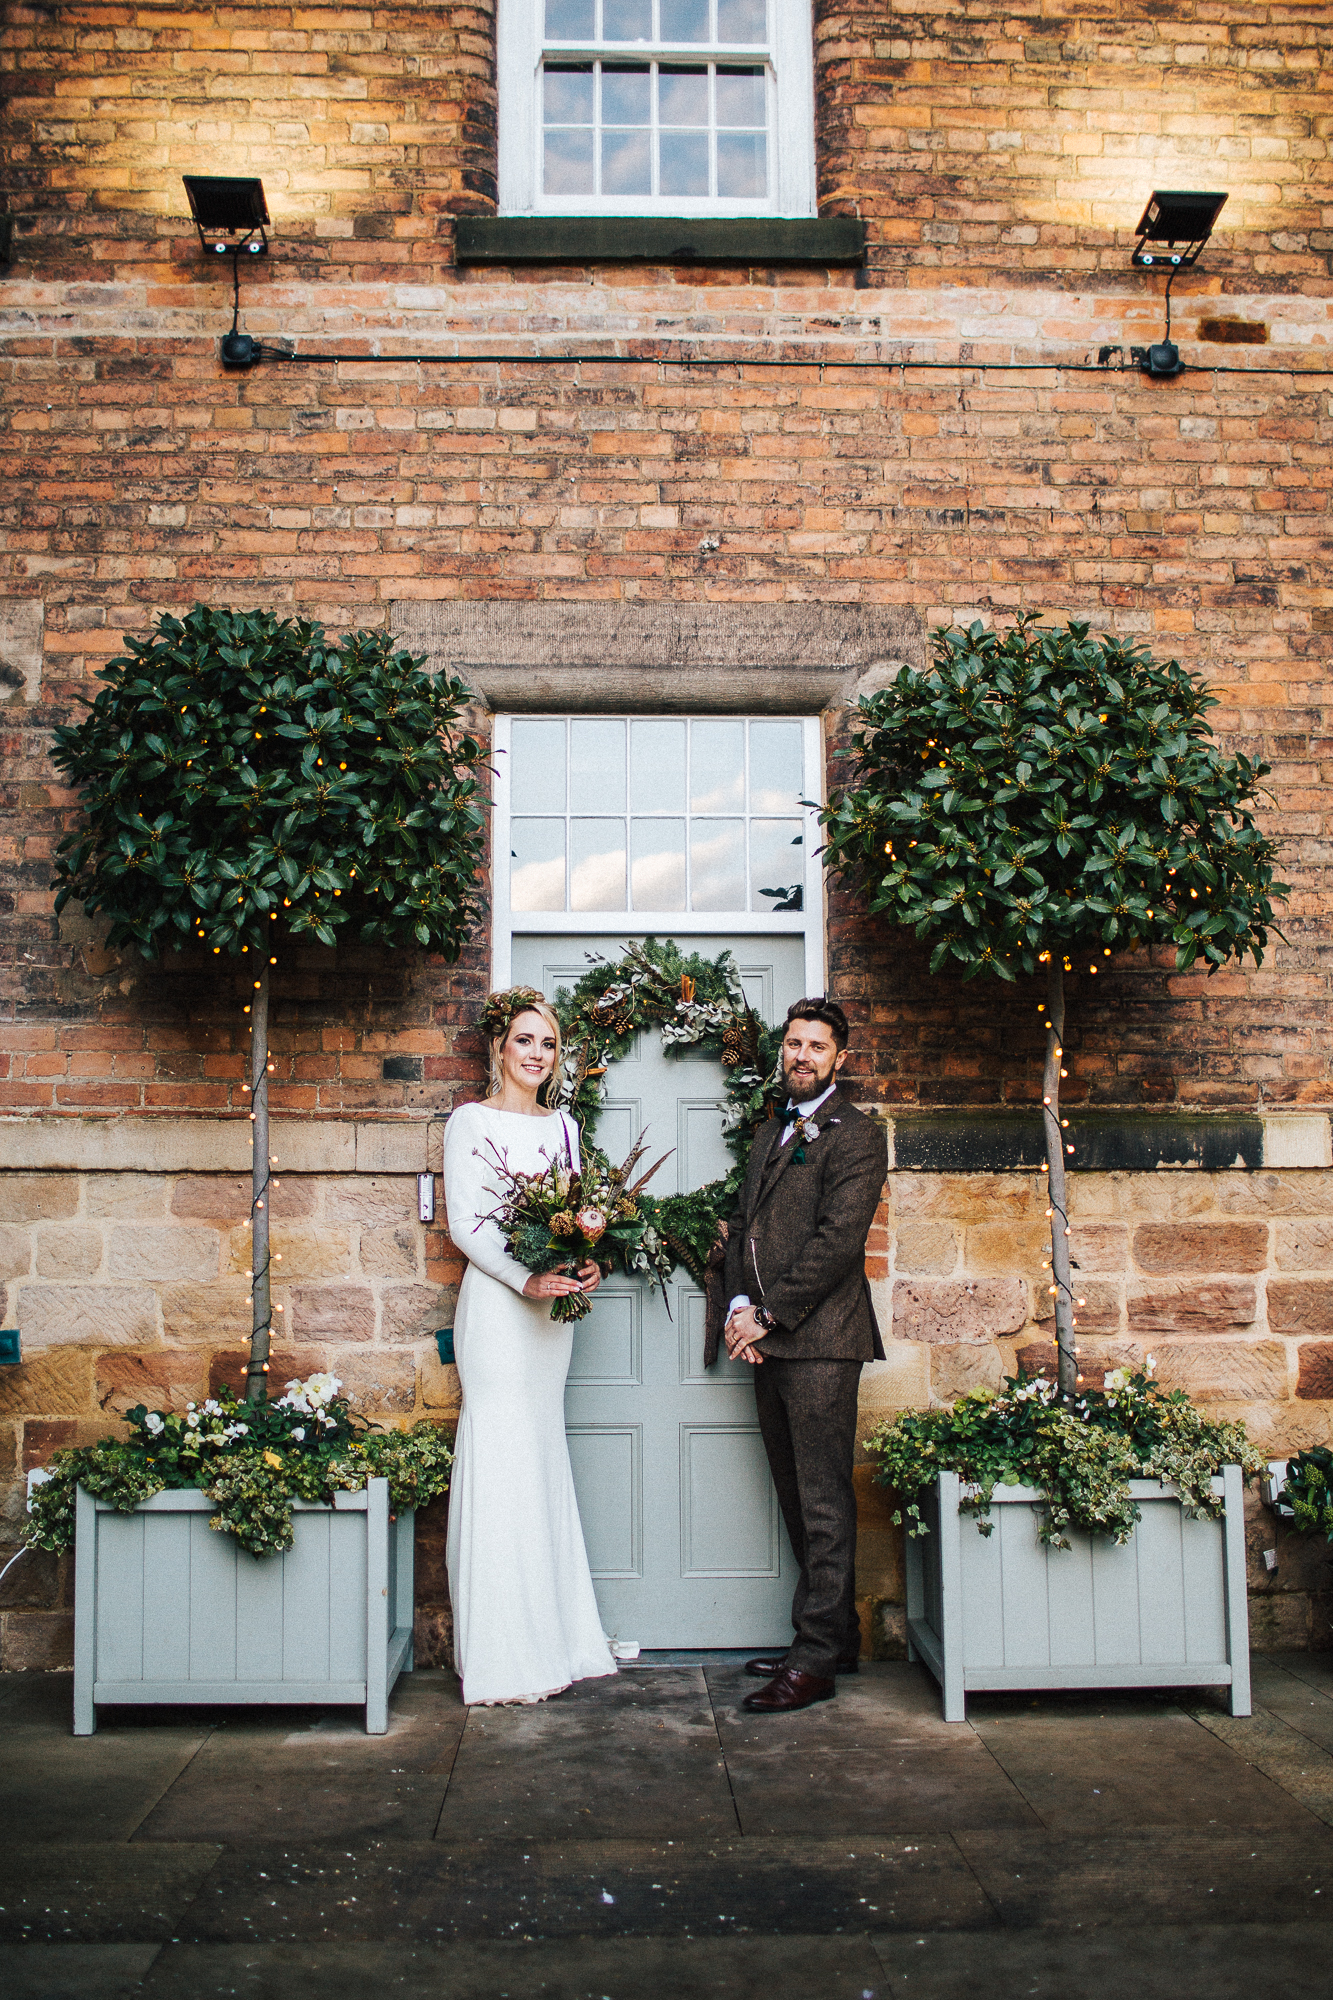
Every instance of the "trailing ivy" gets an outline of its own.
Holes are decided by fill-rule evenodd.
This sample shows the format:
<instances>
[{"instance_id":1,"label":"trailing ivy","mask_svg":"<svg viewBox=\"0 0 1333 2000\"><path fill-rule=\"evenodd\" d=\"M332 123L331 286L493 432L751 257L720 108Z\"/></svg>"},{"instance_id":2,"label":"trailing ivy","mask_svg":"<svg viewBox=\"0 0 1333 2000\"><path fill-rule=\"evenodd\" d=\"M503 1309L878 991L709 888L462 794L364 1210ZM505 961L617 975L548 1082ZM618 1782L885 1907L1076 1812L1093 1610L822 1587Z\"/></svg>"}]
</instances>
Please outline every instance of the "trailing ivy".
<instances>
[{"instance_id":1,"label":"trailing ivy","mask_svg":"<svg viewBox=\"0 0 1333 2000\"><path fill-rule=\"evenodd\" d=\"M980 1533L991 1533L990 1506L997 1484L1039 1488L1046 1495L1046 1514L1038 1532L1042 1541L1067 1549L1069 1529L1106 1534L1123 1543L1141 1517L1127 1482L1149 1477L1176 1485L1187 1515L1219 1518L1224 1505L1210 1483L1226 1463L1240 1464L1247 1483L1265 1464L1240 1423L1213 1420L1198 1410L1181 1390L1167 1391L1144 1374L1114 1371L1099 1390L1087 1389L1070 1404L1062 1403L1055 1383L1020 1375L1006 1381L999 1392L982 1388L961 1396L950 1408L905 1412L881 1425L865 1442L877 1465L876 1480L901 1496L895 1523L906 1517L910 1535L928 1532L920 1514L920 1496L941 1471L957 1472L965 1484L964 1509L979 1516Z\"/></svg>"},{"instance_id":2,"label":"trailing ivy","mask_svg":"<svg viewBox=\"0 0 1333 2000\"><path fill-rule=\"evenodd\" d=\"M714 959L684 953L672 942L650 938L629 945L619 961L593 958L589 972L571 989L561 989L555 1000L564 1039L563 1069L552 1101L572 1111L588 1144L592 1142L604 1105L604 1078L610 1066L628 1054L638 1033L659 1029L667 1056L693 1052L715 1057L725 1071L724 1140L735 1162L726 1176L688 1194L663 1197L640 1194L640 1204L649 1226L633 1266L663 1278L680 1263L699 1284L721 1220L730 1213L743 1180L755 1134L782 1092L780 1032L763 1024L746 999L734 957L726 950Z\"/></svg>"},{"instance_id":3,"label":"trailing ivy","mask_svg":"<svg viewBox=\"0 0 1333 2000\"><path fill-rule=\"evenodd\" d=\"M1293 1526L1299 1533L1321 1533L1333 1544L1333 1451L1328 1446L1317 1445L1293 1456L1288 1462L1285 1482L1277 1497L1278 1508L1291 1510Z\"/></svg>"},{"instance_id":4,"label":"trailing ivy","mask_svg":"<svg viewBox=\"0 0 1333 2000\"><path fill-rule=\"evenodd\" d=\"M201 1490L216 1504L210 1527L232 1535L253 1556L286 1550L294 1544L293 1500L328 1504L338 1491L361 1490L370 1478L386 1477L394 1512L419 1507L448 1487L453 1454L446 1432L427 1420L406 1431L374 1431L350 1410L335 1376L319 1375L288 1384L284 1397L260 1405L238 1402L228 1390L179 1414L135 1408L125 1415L131 1436L56 1451L48 1468L34 1476L22 1540L59 1554L75 1544L75 1495L79 1486L124 1513L164 1490Z\"/></svg>"}]
</instances>

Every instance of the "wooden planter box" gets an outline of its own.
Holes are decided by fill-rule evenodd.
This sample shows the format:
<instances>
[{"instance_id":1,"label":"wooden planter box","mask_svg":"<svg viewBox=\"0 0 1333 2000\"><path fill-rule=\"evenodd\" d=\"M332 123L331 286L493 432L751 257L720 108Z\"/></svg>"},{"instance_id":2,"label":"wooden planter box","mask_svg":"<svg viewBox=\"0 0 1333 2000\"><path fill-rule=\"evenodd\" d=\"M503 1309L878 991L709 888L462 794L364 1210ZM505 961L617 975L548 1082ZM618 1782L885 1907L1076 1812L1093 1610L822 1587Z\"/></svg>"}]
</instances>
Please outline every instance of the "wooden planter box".
<instances>
[{"instance_id":1,"label":"wooden planter box","mask_svg":"<svg viewBox=\"0 0 1333 2000\"><path fill-rule=\"evenodd\" d=\"M213 1505L201 1491L165 1491L126 1514L78 1489L76 1523L74 1734L92 1734L99 1704L314 1703L364 1706L367 1733L386 1733L388 1696L400 1672L412 1668L414 1514L390 1518L387 1480L373 1478L362 1492L337 1494L333 1505L294 1503L295 1544L289 1552L255 1558L208 1525Z\"/></svg>"},{"instance_id":2,"label":"wooden planter box","mask_svg":"<svg viewBox=\"0 0 1333 2000\"><path fill-rule=\"evenodd\" d=\"M1147 1479L1129 1483L1143 1517L1127 1544L1071 1530L1069 1551L1051 1548L1037 1540L1042 1494L1033 1488L996 1486L992 1500L992 1534L984 1538L975 1515L960 1511L961 1483L958 1474L942 1473L918 1498L928 1535L907 1539L907 1626L909 1658L921 1657L942 1687L945 1720L963 1721L967 1691L1228 1685L1232 1715L1251 1713L1242 1479L1239 1467L1227 1466L1212 1488L1226 1498L1224 1520L1196 1520L1185 1516L1175 1488Z\"/></svg>"}]
</instances>

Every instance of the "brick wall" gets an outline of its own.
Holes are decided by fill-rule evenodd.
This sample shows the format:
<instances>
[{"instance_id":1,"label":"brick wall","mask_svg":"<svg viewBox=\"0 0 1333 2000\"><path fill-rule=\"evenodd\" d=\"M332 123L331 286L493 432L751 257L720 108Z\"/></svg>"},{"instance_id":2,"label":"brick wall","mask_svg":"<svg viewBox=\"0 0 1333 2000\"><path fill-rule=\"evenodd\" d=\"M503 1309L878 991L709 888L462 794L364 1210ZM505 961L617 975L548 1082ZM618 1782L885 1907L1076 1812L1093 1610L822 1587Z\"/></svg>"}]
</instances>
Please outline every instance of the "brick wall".
<instances>
[{"instance_id":1,"label":"brick wall","mask_svg":"<svg viewBox=\"0 0 1333 2000\"><path fill-rule=\"evenodd\" d=\"M1330 33L1319 0L1227 6L1184 0L1147 10L1126 1L1081 7L902 4L815 6L819 189L822 212L860 214L871 224L871 283L930 285L945 271L953 281L1039 282L1053 271L1114 286L1146 192L1154 185L1227 187L1224 237L1209 255L1212 287L1324 293L1330 246L1326 183ZM303 284L427 278L453 263L449 217L495 205L494 7L486 2L429 7L68 5L55 11L10 0L0 41L9 105L12 207L41 238L40 259L125 278L156 264L155 281L198 286L192 235L183 223L179 174L229 169L262 174L286 253Z\"/></svg>"},{"instance_id":2,"label":"brick wall","mask_svg":"<svg viewBox=\"0 0 1333 2000\"><path fill-rule=\"evenodd\" d=\"M408 600L520 598L893 605L922 623L1036 610L1139 636L1208 674L1225 742L1269 761L1291 895L1271 960L1209 980L1142 957L1070 981L1069 1093L1076 1104L1198 1112L1329 1106L1330 480L1329 31L1317 5L1006 10L821 7L816 23L820 204L868 221L866 270L457 270L449 217L493 202L492 10L9 5L0 30L17 262L0 280L0 760L0 1112L29 1125L143 1129L186 1114L243 1125L241 1000L192 949L160 970L115 956L79 911L52 919L49 860L74 811L46 759L47 738L127 634L200 598L382 625ZM1246 1419L1274 1447L1328 1435L1333 1402L1333 1262L1326 1174L1079 1176L1092 1365L1153 1350L1167 1376ZM89 1434L132 1386L182 1400L239 1338L228 1174L61 1171L43 1212L23 1172L0 1172L6 1320L22 1314L30 1365L0 1374L0 1469L8 1477L64 1436ZM274 1107L326 1134L353 1117L408 1131L480 1080L472 1020L488 962L484 937L463 964L294 949L277 969ZM870 1261L895 1321L890 1363L867 1379L867 1412L952 1391L1045 1349L1031 1177L896 1176ZM410 1178L380 1220L338 1212L362 1181L312 1169L292 1231L291 1360L333 1358L372 1408L390 1417L449 1407L424 1320L449 1317L444 1259L411 1225ZM830 981L857 1015L856 1094L894 1109L1015 1107L1034 1100L1039 1047L1034 997L931 981L916 947L883 934L836 891L829 901ZM179 175L228 169L262 174L276 221L271 256L244 271L243 324L342 359L225 373L215 347L230 318L229 273L199 253ZM1174 297L1187 373L1171 383L1095 369L1097 349L1158 337L1161 281L1129 271L1132 224L1153 185L1227 187L1223 227ZM62 1657L66 1578L29 1560L3 1586L3 1657L22 1664ZM1275 1585L1254 1573L1274 1639L1323 1635L1314 1567L1285 1557ZM862 1589L877 1604L901 1599L897 1546L867 1488ZM423 1544L426 1646L442 1635L437 1525ZM512 351L512 365L369 360L367 356ZM581 344L622 356L573 368L517 358ZM754 365L802 354L824 369Z\"/></svg>"}]
</instances>

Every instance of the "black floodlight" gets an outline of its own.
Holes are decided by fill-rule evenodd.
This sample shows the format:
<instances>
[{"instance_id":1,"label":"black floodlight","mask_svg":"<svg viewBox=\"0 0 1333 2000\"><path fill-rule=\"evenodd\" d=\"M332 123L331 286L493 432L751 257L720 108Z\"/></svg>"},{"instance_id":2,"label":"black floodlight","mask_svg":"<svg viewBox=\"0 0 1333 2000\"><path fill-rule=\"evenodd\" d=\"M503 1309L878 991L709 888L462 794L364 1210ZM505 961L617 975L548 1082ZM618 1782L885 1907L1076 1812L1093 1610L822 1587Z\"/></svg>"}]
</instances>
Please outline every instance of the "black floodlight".
<instances>
[{"instance_id":1,"label":"black floodlight","mask_svg":"<svg viewBox=\"0 0 1333 2000\"><path fill-rule=\"evenodd\" d=\"M1193 265L1207 240L1228 197L1226 193L1181 191L1153 191L1136 231L1138 242L1131 261L1137 267L1164 266L1170 270ZM1166 244L1167 251L1148 250L1145 245Z\"/></svg>"},{"instance_id":2,"label":"black floodlight","mask_svg":"<svg viewBox=\"0 0 1333 2000\"><path fill-rule=\"evenodd\" d=\"M233 255L243 249L251 255L263 255L268 249L265 225L271 223L260 178L188 176L182 177L204 252Z\"/></svg>"}]
</instances>

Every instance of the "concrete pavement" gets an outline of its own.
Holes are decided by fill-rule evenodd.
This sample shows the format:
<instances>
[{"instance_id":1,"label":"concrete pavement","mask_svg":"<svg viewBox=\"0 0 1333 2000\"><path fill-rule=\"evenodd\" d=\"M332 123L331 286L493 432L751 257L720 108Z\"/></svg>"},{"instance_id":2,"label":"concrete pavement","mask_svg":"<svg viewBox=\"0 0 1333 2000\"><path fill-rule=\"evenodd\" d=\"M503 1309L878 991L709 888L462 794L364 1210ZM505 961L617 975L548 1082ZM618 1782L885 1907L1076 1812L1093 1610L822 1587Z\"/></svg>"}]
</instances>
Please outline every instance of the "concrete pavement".
<instances>
[{"instance_id":1,"label":"concrete pavement","mask_svg":"<svg viewBox=\"0 0 1333 2000\"><path fill-rule=\"evenodd\" d=\"M348 1711L106 1711L94 1739L72 1739L67 1676L0 1678L0 1982L8 2000L323 2000L425 2000L673 2000L677 1997L945 2000L1100 2000L1319 1996L1333 1992L1333 1665L1317 1655L1256 1660L1256 1716L1234 1722L1213 1696L972 1697L967 1725L944 1725L935 1687L920 1667L879 1664L840 1684L836 1701L788 1718L748 1717L738 1704L749 1686L735 1660L643 1664L533 1709L464 1710L451 1676L430 1671L400 1681L386 1738L366 1738Z\"/></svg>"}]
</instances>

